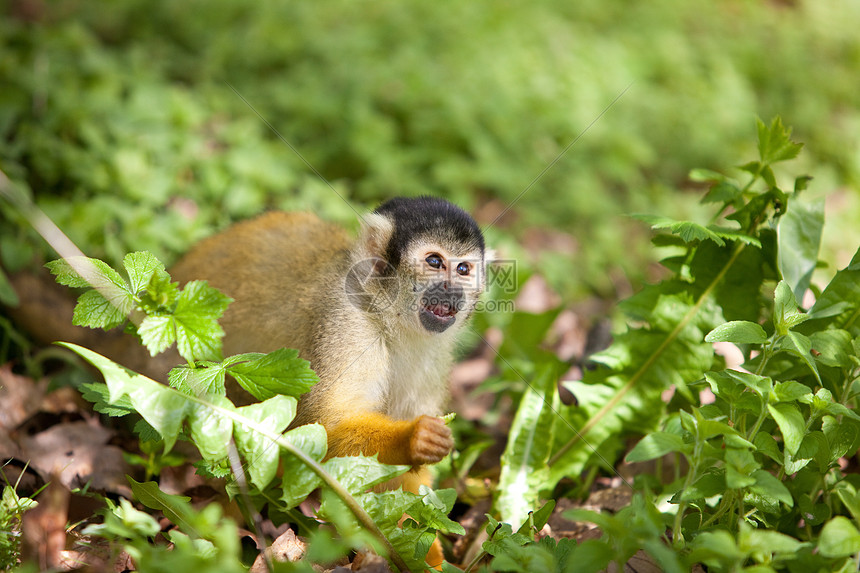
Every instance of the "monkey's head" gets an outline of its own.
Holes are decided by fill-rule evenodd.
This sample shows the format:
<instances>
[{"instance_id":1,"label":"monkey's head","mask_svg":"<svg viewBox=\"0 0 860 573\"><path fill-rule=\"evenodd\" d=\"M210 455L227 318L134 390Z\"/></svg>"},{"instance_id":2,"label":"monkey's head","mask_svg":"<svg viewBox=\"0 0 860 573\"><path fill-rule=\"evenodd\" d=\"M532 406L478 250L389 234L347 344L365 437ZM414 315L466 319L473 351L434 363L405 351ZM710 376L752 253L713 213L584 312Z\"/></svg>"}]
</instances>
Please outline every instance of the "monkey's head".
<instances>
[{"instance_id":1,"label":"monkey's head","mask_svg":"<svg viewBox=\"0 0 860 573\"><path fill-rule=\"evenodd\" d=\"M376 312L384 322L394 321L417 332L429 335L459 330L473 311L485 287L485 243L479 227L469 214L451 203L440 198L420 197L416 198L394 198L384 203L365 218L361 234L353 254L353 282L351 288L349 275L346 287L354 289L359 283L364 296L365 310Z\"/></svg>"}]
</instances>

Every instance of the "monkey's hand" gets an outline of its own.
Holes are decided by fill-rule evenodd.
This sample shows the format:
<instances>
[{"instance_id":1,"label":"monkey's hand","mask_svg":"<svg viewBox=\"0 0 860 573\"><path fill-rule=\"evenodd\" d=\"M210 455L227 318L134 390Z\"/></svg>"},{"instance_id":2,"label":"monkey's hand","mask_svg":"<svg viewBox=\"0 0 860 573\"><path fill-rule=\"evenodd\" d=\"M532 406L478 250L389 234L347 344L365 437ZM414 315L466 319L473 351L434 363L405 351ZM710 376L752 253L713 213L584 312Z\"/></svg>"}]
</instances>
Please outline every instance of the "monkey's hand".
<instances>
[{"instance_id":1,"label":"monkey's hand","mask_svg":"<svg viewBox=\"0 0 860 573\"><path fill-rule=\"evenodd\" d=\"M451 431L440 418L425 415L421 415L414 420L412 432L409 441L409 455L414 465L435 463L443 459L454 446Z\"/></svg>"}]
</instances>

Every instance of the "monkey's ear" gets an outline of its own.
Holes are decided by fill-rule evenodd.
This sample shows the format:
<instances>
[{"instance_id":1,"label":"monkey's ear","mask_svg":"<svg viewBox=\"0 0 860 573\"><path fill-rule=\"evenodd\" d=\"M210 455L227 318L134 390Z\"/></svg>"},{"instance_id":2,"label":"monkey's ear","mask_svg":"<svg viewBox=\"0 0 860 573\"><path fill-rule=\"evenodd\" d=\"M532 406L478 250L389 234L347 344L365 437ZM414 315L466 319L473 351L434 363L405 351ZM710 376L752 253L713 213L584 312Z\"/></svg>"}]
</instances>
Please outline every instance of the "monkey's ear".
<instances>
[{"instance_id":1,"label":"monkey's ear","mask_svg":"<svg viewBox=\"0 0 860 573\"><path fill-rule=\"evenodd\" d=\"M357 254L363 259L376 258L384 259L388 244L394 231L394 227L392 221L383 215L376 213L370 213L363 216L356 247Z\"/></svg>"}]
</instances>

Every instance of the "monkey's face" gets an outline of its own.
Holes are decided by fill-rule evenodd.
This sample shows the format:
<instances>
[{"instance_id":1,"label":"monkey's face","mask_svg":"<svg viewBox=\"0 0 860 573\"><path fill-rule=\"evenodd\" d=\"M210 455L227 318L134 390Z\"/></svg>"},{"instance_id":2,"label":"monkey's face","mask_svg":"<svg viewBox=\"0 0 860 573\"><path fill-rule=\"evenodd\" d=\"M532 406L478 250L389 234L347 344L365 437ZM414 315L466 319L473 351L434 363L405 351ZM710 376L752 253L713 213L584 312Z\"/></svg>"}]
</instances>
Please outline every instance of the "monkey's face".
<instances>
[{"instance_id":1,"label":"monkey's face","mask_svg":"<svg viewBox=\"0 0 860 573\"><path fill-rule=\"evenodd\" d=\"M483 254L479 251L455 251L442 245L426 244L412 250L403 262L407 268L411 290L408 317L413 320L417 318L417 325L427 333L441 333L456 325L461 326L473 311L484 288L484 263Z\"/></svg>"}]
</instances>

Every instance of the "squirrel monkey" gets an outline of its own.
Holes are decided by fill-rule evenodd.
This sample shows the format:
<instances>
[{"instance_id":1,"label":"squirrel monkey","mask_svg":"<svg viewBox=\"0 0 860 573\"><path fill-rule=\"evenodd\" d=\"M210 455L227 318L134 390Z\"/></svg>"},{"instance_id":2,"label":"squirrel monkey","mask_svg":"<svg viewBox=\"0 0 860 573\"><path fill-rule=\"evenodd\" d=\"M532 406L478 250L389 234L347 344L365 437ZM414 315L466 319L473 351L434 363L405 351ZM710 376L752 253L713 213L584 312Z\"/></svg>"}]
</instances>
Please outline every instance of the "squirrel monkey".
<instances>
[{"instance_id":1,"label":"squirrel monkey","mask_svg":"<svg viewBox=\"0 0 860 573\"><path fill-rule=\"evenodd\" d=\"M293 427L318 421L328 430L328 457L377 454L382 463L414 466L412 470L388 485L417 493L420 484L429 484L429 473L421 466L441 461L454 446L450 430L439 417L448 394L447 378L452 364L457 335L475 307L485 287L485 245L479 226L464 210L440 198L392 198L364 217L357 240L343 230L308 213L271 212L238 224L198 244L169 271L181 283L202 278L234 299L222 319L225 355L274 351L283 347L298 349L321 379L300 401ZM78 334L72 337L133 368L149 374L166 371L178 361L177 354L161 356L154 360L137 344L124 344L116 333L94 339L93 332L77 328ZM44 301L25 293L38 291L18 282L22 300L37 299L18 312L23 322L45 327L37 309L27 315L28 307L45 306ZM442 562L441 547L436 543L427 558L431 566Z\"/></svg>"},{"instance_id":2,"label":"squirrel monkey","mask_svg":"<svg viewBox=\"0 0 860 573\"><path fill-rule=\"evenodd\" d=\"M319 421L329 435L329 457L376 453L380 462L415 466L416 470L404 478L404 487L415 492L425 478L416 471L419 466L440 461L454 447L450 430L439 417L447 395L447 381L457 337L484 289L485 242L477 223L461 208L436 197L390 199L364 218L358 238L352 241L345 231L308 213L272 212L234 226L196 245L170 272L180 282L202 278L234 299L222 320L225 354L272 351L284 347L298 349L321 379L300 401L293 427Z\"/></svg>"}]
</instances>

